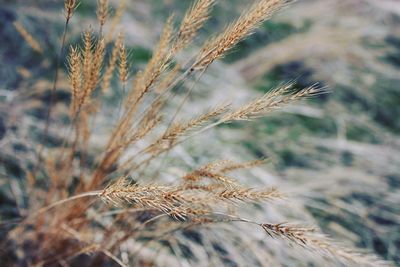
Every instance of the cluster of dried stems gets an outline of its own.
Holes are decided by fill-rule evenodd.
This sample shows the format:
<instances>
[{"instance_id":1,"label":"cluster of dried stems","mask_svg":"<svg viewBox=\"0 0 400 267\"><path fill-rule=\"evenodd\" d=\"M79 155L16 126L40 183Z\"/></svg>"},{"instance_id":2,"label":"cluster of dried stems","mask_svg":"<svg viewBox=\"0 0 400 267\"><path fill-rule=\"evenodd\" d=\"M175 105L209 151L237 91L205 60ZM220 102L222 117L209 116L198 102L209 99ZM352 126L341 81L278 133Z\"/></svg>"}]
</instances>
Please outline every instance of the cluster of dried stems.
<instances>
[{"instance_id":1,"label":"cluster of dried stems","mask_svg":"<svg viewBox=\"0 0 400 267\"><path fill-rule=\"evenodd\" d=\"M253 189L239 183L231 174L235 170L248 168L261 164L264 160L241 163L225 160L210 163L184 175L171 185L147 181L145 172L152 168L152 162L189 138L218 125L243 120L252 120L300 99L323 93L323 89L314 86L294 91L291 84L285 84L239 107L224 104L210 109L206 112L186 121L177 121L173 115L166 128L162 121L169 117L162 110L173 95L173 90L184 90L186 81L198 77L214 61L222 57L275 12L287 4L287 0L258 0L236 20L214 37L204 43L197 54L186 64L174 63L177 54L188 46L208 19L215 0L197 0L186 13L179 27L175 29L172 16L167 21L159 41L146 67L135 75L130 89L121 101L112 131L102 153L98 153L95 163L88 163L88 156L92 148L89 142L93 131L91 122L101 108L102 96L111 90L113 77L119 78L120 87L124 92L130 78L129 61L124 42L124 34L120 33L112 44L114 32L125 7L123 0L112 17L107 0L99 0L97 12L98 32L92 29L85 30L82 36L82 46L71 45L68 52L67 63L71 91L70 124L65 143L60 148L44 153L37 172L28 172L31 213L8 234L7 246L16 245L26 250L20 261L39 266L51 264L67 265L79 256L90 253L86 263L95 266L110 259L121 265L130 264L120 259L119 247L128 240L139 240L143 236L151 240L157 240L161 233L173 233L189 226L238 221L260 226L269 236L283 239L315 252L343 261L376 266L377 261L337 246L313 229L286 224L259 223L232 214L232 210L239 203L250 203L279 200L285 197L275 188ZM20 24L16 23L16 28L36 52L44 50ZM78 2L65 0L66 36L68 23L73 17ZM104 25L111 19L109 31L105 34ZM39 182L38 176L48 181L43 192L43 182ZM105 215L112 217L111 223L105 223ZM110 205L104 206L96 200L101 199ZM110 211L104 210L113 206L119 207ZM150 224L153 230L145 231ZM143 222L143 213L148 217ZM133 182L129 175L138 180Z\"/></svg>"}]
</instances>

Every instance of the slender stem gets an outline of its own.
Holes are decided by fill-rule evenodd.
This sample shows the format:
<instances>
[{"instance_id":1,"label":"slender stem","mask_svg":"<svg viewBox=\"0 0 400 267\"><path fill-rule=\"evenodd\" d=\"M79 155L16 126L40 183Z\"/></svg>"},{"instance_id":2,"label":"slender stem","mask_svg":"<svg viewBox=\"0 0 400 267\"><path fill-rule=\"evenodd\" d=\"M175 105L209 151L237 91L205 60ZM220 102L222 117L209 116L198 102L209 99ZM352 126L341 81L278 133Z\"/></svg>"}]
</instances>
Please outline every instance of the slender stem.
<instances>
[{"instance_id":1,"label":"slender stem","mask_svg":"<svg viewBox=\"0 0 400 267\"><path fill-rule=\"evenodd\" d=\"M174 145L165 149L159 153L151 156L137 164L129 170L132 171L136 170L144 164L149 164L150 162L161 154L172 149L173 148L191 138L206 131L223 123L226 121L220 120L217 121L192 134L187 136L179 141L173 144ZM134 158L142 153L147 149L145 148L144 148L136 154L129 159L128 159L121 165L120 169L124 169L125 168L132 162Z\"/></svg>"},{"instance_id":2,"label":"slender stem","mask_svg":"<svg viewBox=\"0 0 400 267\"><path fill-rule=\"evenodd\" d=\"M132 233L137 233L141 230L145 228L148 224L159 219L163 217L167 217L169 215L167 214L164 213L157 215L147 220L140 224L136 227L132 229L129 233L126 233L115 241L114 242L111 247L111 251L113 249L121 243L128 238L132 236Z\"/></svg>"},{"instance_id":3,"label":"slender stem","mask_svg":"<svg viewBox=\"0 0 400 267\"><path fill-rule=\"evenodd\" d=\"M131 208L129 209L120 209L103 212L98 214L100 216L110 216L117 215L123 213L133 213L145 211L154 210L156 209L150 208Z\"/></svg>"},{"instance_id":4,"label":"slender stem","mask_svg":"<svg viewBox=\"0 0 400 267\"><path fill-rule=\"evenodd\" d=\"M56 62L56 67L55 72L53 85L51 93L50 101L46 116L46 121L44 135L45 133L45 138L47 138L49 127L51 114L52 108L56 100L56 92L58 79L59 73L59 69L63 52L64 51L66 36L68 28L69 20L67 17L66 21L63 34L62 42L59 55L58 56Z\"/></svg>"},{"instance_id":5,"label":"slender stem","mask_svg":"<svg viewBox=\"0 0 400 267\"><path fill-rule=\"evenodd\" d=\"M100 24L99 29L99 40L101 40L103 36L103 26L104 25Z\"/></svg>"},{"instance_id":6,"label":"slender stem","mask_svg":"<svg viewBox=\"0 0 400 267\"><path fill-rule=\"evenodd\" d=\"M167 130L164 132L166 133L169 129L178 115L189 98L190 95L201 78L204 73L206 69L204 69L199 75L193 83L185 95L177 109L170 121L168 125Z\"/></svg>"},{"instance_id":7,"label":"slender stem","mask_svg":"<svg viewBox=\"0 0 400 267\"><path fill-rule=\"evenodd\" d=\"M176 118L178 116L184 105L187 101L188 100L190 95L206 70L206 69L207 68L203 69L199 75L192 84L188 91L186 93L184 97L176 110L169 123L164 133L164 135L166 134L172 125ZM161 162L159 167L153 172L153 179L158 174L163 167L166 160L170 151L169 149L165 154Z\"/></svg>"},{"instance_id":8,"label":"slender stem","mask_svg":"<svg viewBox=\"0 0 400 267\"><path fill-rule=\"evenodd\" d=\"M136 121L140 122L152 106L155 103L163 97L169 93L170 89L174 88L176 86L181 82L184 83L184 80L192 73L191 69L188 69L180 75L175 81L170 84L168 88L163 91L163 92L153 99L152 103L137 117L140 118ZM138 125L133 125L133 127L136 127Z\"/></svg>"},{"instance_id":9,"label":"slender stem","mask_svg":"<svg viewBox=\"0 0 400 267\"><path fill-rule=\"evenodd\" d=\"M183 226L181 225L170 230L166 231L160 235L156 236L141 244L137 250L132 253L133 258L145 247L150 243L160 239L166 236L174 234L175 232L187 229L197 224L194 224L189 222L188 224ZM206 222L201 224L207 224L214 223L212 224L221 223L238 222L242 222L246 223L253 224L260 226L260 223L236 216L219 212L211 212L210 215L218 215L227 217L217 220Z\"/></svg>"},{"instance_id":10,"label":"slender stem","mask_svg":"<svg viewBox=\"0 0 400 267\"><path fill-rule=\"evenodd\" d=\"M125 97L126 93L126 83L123 83L122 88L122 94L118 105L117 118L118 119L119 119L122 117L122 113L121 115L123 101Z\"/></svg>"},{"instance_id":11,"label":"slender stem","mask_svg":"<svg viewBox=\"0 0 400 267\"><path fill-rule=\"evenodd\" d=\"M121 260L110 252L110 251L103 249L102 252L107 256L113 260L118 264L123 267L127 267L129 266L125 264L121 261L123 260Z\"/></svg>"},{"instance_id":12,"label":"slender stem","mask_svg":"<svg viewBox=\"0 0 400 267\"><path fill-rule=\"evenodd\" d=\"M56 100L56 91L59 73L59 67L61 63L61 60L64 49L69 22L70 18L68 16L65 23L60 51L56 59L56 65L53 84L52 91L51 89L50 102L47 111L45 125L44 133L44 137L45 141L42 144L39 149L38 156L38 161L36 166L33 172L34 177L35 176L42 162L42 156L44 148L44 143L49 140L48 139L48 135L52 108Z\"/></svg>"},{"instance_id":13,"label":"slender stem","mask_svg":"<svg viewBox=\"0 0 400 267\"><path fill-rule=\"evenodd\" d=\"M193 90L195 86L200 79L204 71L203 71L193 84L187 93L177 109L177 110L170 121L165 132L167 132L170 127L175 119L179 112L182 108L184 104L187 100L190 94ZM184 80L184 78L191 74L191 68L186 71L171 84L170 87L161 94L157 96L149 106L150 107L158 100L168 92L168 89L170 89L177 85L179 82ZM128 159L123 163L121 165L119 169L123 169L128 165L138 156L145 152L148 147L146 147L141 150ZM149 109L148 107L140 116L142 119L145 114ZM155 157L152 157L152 158L145 161L145 162L149 162ZM142 120L138 120L139 122Z\"/></svg>"},{"instance_id":14,"label":"slender stem","mask_svg":"<svg viewBox=\"0 0 400 267\"><path fill-rule=\"evenodd\" d=\"M97 196L100 194L101 194L102 190L97 190L99 191L92 191L79 194L65 199L60 200L48 206L42 208L37 212L32 215L31 218L41 214L55 207L68 202L73 201L77 199L84 198L84 197Z\"/></svg>"}]
</instances>

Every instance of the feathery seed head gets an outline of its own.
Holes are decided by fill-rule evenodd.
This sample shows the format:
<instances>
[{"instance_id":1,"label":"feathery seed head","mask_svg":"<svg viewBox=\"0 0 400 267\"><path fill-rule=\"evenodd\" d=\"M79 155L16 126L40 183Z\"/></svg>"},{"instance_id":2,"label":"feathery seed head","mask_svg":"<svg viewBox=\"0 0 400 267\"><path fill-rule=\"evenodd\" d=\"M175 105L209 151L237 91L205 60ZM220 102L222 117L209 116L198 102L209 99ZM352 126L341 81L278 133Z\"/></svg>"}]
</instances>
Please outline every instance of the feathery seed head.
<instances>
[{"instance_id":1,"label":"feathery seed head","mask_svg":"<svg viewBox=\"0 0 400 267\"><path fill-rule=\"evenodd\" d=\"M65 0L64 3L64 8L66 20L69 21L71 17L72 17L77 6L77 0Z\"/></svg>"},{"instance_id":2,"label":"feathery seed head","mask_svg":"<svg viewBox=\"0 0 400 267\"><path fill-rule=\"evenodd\" d=\"M101 85L101 89L104 93L105 92L109 89L113 73L117 65L118 56L120 53L120 48L123 43L124 34L121 32L118 37L115 43L110 56L107 68L104 73L103 77L103 81Z\"/></svg>"},{"instance_id":3,"label":"feathery seed head","mask_svg":"<svg viewBox=\"0 0 400 267\"><path fill-rule=\"evenodd\" d=\"M205 43L193 67L195 69L205 69L215 60L222 57L240 41L249 35L253 33L256 28L264 21L270 18L270 16L284 6L289 1L285 0L261 0L256 2L235 21L226 28L221 34Z\"/></svg>"},{"instance_id":4,"label":"feathery seed head","mask_svg":"<svg viewBox=\"0 0 400 267\"><path fill-rule=\"evenodd\" d=\"M208 19L211 9L215 3L215 0L197 0L192 6L186 13L183 19L177 34L177 38L174 44L173 50L176 52L186 47L193 39L196 35L198 31Z\"/></svg>"},{"instance_id":5,"label":"feathery seed head","mask_svg":"<svg viewBox=\"0 0 400 267\"><path fill-rule=\"evenodd\" d=\"M72 96L71 107L71 117L75 117L73 116L76 115L78 103L80 102L81 89L82 77L82 60L81 55L78 48L76 47L71 46L70 49L69 55L67 60L68 64L69 76L71 87Z\"/></svg>"},{"instance_id":6,"label":"feathery seed head","mask_svg":"<svg viewBox=\"0 0 400 267\"><path fill-rule=\"evenodd\" d=\"M323 88L319 88L315 85L305 88L297 92L289 92L293 87L293 83L291 83L281 86L250 102L237 109L227 113L221 118L221 122L226 123L233 121L254 119L264 115L269 112L288 104L306 97L314 96L325 92Z\"/></svg>"},{"instance_id":7,"label":"feathery seed head","mask_svg":"<svg viewBox=\"0 0 400 267\"><path fill-rule=\"evenodd\" d=\"M35 51L39 53L43 53L43 51L39 43L25 28L20 22L14 22L13 24L16 29L21 35L28 45Z\"/></svg>"},{"instance_id":8,"label":"feathery seed head","mask_svg":"<svg viewBox=\"0 0 400 267\"><path fill-rule=\"evenodd\" d=\"M109 9L108 4L108 0L98 0L97 7L97 9L96 14L101 27L105 24L108 15Z\"/></svg>"},{"instance_id":9,"label":"feathery seed head","mask_svg":"<svg viewBox=\"0 0 400 267\"><path fill-rule=\"evenodd\" d=\"M122 84L126 84L128 79L128 69L127 56L125 46L122 42L119 47L119 77Z\"/></svg>"}]
</instances>

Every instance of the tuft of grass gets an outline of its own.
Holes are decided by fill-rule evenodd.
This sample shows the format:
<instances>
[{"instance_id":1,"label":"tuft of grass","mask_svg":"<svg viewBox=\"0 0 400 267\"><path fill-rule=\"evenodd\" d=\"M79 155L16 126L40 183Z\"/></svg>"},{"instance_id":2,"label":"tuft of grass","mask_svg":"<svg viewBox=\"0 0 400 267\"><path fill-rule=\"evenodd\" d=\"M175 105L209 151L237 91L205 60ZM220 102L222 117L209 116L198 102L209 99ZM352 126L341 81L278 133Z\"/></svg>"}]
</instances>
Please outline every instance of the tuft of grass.
<instances>
[{"instance_id":1,"label":"tuft of grass","mask_svg":"<svg viewBox=\"0 0 400 267\"><path fill-rule=\"evenodd\" d=\"M46 266L83 264L90 266L108 265L112 262L122 266L133 265L137 261L151 261L144 250L153 248L148 243L157 242L163 248L167 247L172 251L161 255L166 258L172 254L181 262L187 260L175 251L182 250L181 254L194 256L193 251L174 240L178 232L223 224L242 223L262 229L266 237L278 238L316 254L320 254L347 264L378 266L386 264L373 256L340 246L313 228L274 222L260 222L242 217L235 208L239 205L251 205L282 200L285 195L276 188L254 188L247 186L235 177L235 172L262 164L264 159L240 163L227 160L212 162L176 177L174 182L166 183L154 178L155 165L170 151L184 142L219 125L257 119L294 102L325 93L326 89L313 85L293 89L293 83L281 85L238 107L224 103L208 109L189 120L176 120L183 106L201 76L214 61L222 58L275 13L290 2L285 0L258 0L220 33L204 42L197 54L186 63L179 63L177 55L189 46L207 20L215 1L211 0L197 0L185 14L179 27L175 28L172 15L166 22L162 33L145 67L131 77L123 32L112 42L116 25L121 18L125 3L121 1L114 15L110 17L108 1L98 0L96 10L98 29L88 29L83 32L81 45L71 44L67 58L57 60L51 99L44 128L44 138L50 138L49 129L59 78L59 62L66 62L71 96L69 111L69 122L63 140L50 149L42 146L37 153L38 163L33 170L27 169L26 210L8 232L1 251L9 265L29 265ZM117 114L109 118L112 128L102 144L93 145L93 136L96 130L96 119L102 108L105 92L128 89L115 110ZM65 25L59 57L63 54L69 24L79 6L76 0L64 0ZM195 82L172 114L165 111L166 104L190 81ZM24 32L26 41L33 47L32 38ZM205 244L200 247L208 256L209 245ZM213 244L220 252L225 250L221 244ZM119 77L116 87L111 81L114 77ZM106 48L108 43L113 47L109 52ZM105 24L112 23L107 31Z\"/></svg>"}]
</instances>

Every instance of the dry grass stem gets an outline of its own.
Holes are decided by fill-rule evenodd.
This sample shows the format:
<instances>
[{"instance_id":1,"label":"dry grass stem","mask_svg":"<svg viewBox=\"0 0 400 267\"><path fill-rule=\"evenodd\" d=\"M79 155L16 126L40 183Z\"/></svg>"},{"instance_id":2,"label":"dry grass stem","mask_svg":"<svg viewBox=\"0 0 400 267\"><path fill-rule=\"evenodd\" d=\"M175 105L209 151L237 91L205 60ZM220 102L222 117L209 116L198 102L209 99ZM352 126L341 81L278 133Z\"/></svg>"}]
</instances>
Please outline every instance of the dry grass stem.
<instances>
[{"instance_id":1,"label":"dry grass stem","mask_svg":"<svg viewBox=\"0 0 400 267\"><path fill-rule=\"evenodd\" d=\"M124 11L125 11L126 5L126 0L120 0L117 8L113 17L112 18L110 27L105 39L107 44L111 41L112 41L114 34L118 25L119 24Z\"/></svg>"},{"instance_id":2,"label":"dry grass stem","mask_svg":"<svg viewBox=\"0 0 400 267\"><path fill-rule=\"evenodd\" d=\"M347 263L360 264L364 266L389 266L388 263L381 261L377 257L369 255L334 244L330 239L322 234L318 233L315 228L304 227L285 224L272 224L264 223L259 225L264 229L266 233L272 237L277 237L286 239L303 247L313 252L321 253L323 255L335 258Z\"/></svg>"},{"instance_id":3,"label":"dry grass stem","mask_svg":"<svg viewBox=\"0 0 400 267\"><path fill-rule=\"evenodd\" d=\"M132 183L125 178L121 179L107 187L103 191L100 195L104 200L117 206L129 206L133 205L136 208L145 208L158 210L180 220L186 219L189 216L212 213L214 206L218 207L221 201L232 204L236 201L247 202L261 202L261 201L282 199L283 195L274 188L257 191L249 188L206 185L179 186L179 185L162 186L154 184L148 185L144 185Z\"/></svg>"},{"instance_id":4,"label":"dry grass stem","mask_svg":"<svg viewBox=\"0 0 400 267\"><path fill-rule=\"evenodd\" d=\"M196 62L193 66L194 69L202 69L206 68L215 60L222 57L240 41L249 35L253 33L256 28L264 21L270 18L272 14L273 14L284 6L289 1L285 0L261 0L255 2L247 11L243 12L241 16L234 22L227 27L221 34L205 43L201 50L201 52L197 58Z\"/></svg>"},{"instance_id":5,"label":"dry grass stem","mask_svg":"<svg viewBox=\"0 0 400 267\"><path fill-rule=\"evenodd\" d=\"M116 41L112 50L111 55L109 59L108 64L103 76L103 81L101 85L101 88L102 92L106 92L109 90L111 81L113 74L114 71L117 66L118 57L119 58L121 58L121 47L123 47L123 43L124 35L123 33L120 33ZM125 55L125 69L126 67L126 53ZM121 71L121 68L118 69Z\"/></svg>"},{"instance_id":6,"label":"dry grass stem","mask_svg":"<svg viewBox=\"0 0 400 267\"><path fill-rule=\"evenodd\" d=\"M226 112L229 106L228 104L224 104L213 109L195 118L183 123L182 122L178 122L172 125L168 129L161 137L146 149L146 153L160 153L165 151L175 146L178 141L179 137L186 135L191 131L193 131L197 128L203 125L209 121L213 119Z\"/></svg>"},{"instance_id":7,"label":"dry grass stem","mask_svg":"<svg viewBox=\"0 0 400 267\"><path fill-rule=\"evenodd\" d=\"M76 8L78 4L76 0L65 0L64 3L64 9L66 20L69 21L73 15Z\"/></svg>"},{"instance_id":8,"label":"dry grass stem","mask_svg":"<svg viewBox=\"0 0 400 267\"><path fill-rule=\"evenodd\" d=\"M177 35L177 39L173 47L173 51L178 51L186 47L194 38L197 34L198 30L202 27L207 20L208 20L211 9L216 2L213 0L197 0L192 6L186 13L182 21L179 29Z\"/></svg>"},{"instance_id":9,"label":"dry grass stem","mask_svg":"<svg viewBox=\"0 0 400 267\"><path fill-rule=\"evenodd\" d=\"M128 68L127 57L125 46L122 42L119 46L119 76L121 83L125 86L128 80L129 66Z\"/></svg>"},{"instance_id":10,"label":"dry grass stem","mask_svg":"<svg viewBox=\"0 0 400 267\"><path fill-rule=\"evenodd\" d=\"M143 97L164 71L168 69L171 58L170 49L170 45L173 34L172 15L167 21L164 27L163 32L161 36L158 44L155 49L152 57L146 66L145 70L142 72L137 74L134 86L131 91L132 93L128 95L126 105L128 106L132 105L136 106L136 105Z\"/></svg>"},{"instance_id":11,"label":"dry grass stem","mask_svg":"<svg viewBox=\"0 0 400 267\"><path fill-rule=\"evenodd\" d=\"M98 20L101 28L103 27L106 22L107 16L108 18L109 9L108 4L108 0L98 0L97 9L96 13L97 17Z\"/></svg>"},{"instance_id":12,"label":"dry grass stem","mask_svg":"<svg viewBox=\"0 0 400 267\"><path fill-rule=\"evenodd\" d=\"M69 76L71 87L71 117L75 117L75 116L77 112L77 108L81 97L80 95L82 92L82 60L80 52L78 48L76 47L71 46L69 55L68 60Z\"/></svg>"},{"instance_id":13,"label":"dry grass stem","mask_svg":"<svg viewBox=\"0 0 400 267\"><path fill-rule=\"evenodd\" d=\"M37 40L30 34L20 22L14 22L13 24L16 29L21 35L28 45L35 51L39 53L43 53L43 50L41 46Z\"/></svg>"},{"instance_id":14,"label":"dry grass stem","mask_svg":"<svg viewBox=\"0 0 400 267\"><path fill-rule=\"evenodd\" d=\"M308 97L314 96L319 94L324 93L324 89L319 88L316 86L311 86L303 89L297 92L291 92L293 84L288 84L277 88L256 99L233 111L226 114L221 118L221 122L225 123L233 121L244 120L249 120L258 118L264 115L269 112L288 104L303 98Z\"/></svg>"}]
</instances>

